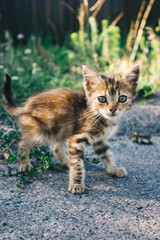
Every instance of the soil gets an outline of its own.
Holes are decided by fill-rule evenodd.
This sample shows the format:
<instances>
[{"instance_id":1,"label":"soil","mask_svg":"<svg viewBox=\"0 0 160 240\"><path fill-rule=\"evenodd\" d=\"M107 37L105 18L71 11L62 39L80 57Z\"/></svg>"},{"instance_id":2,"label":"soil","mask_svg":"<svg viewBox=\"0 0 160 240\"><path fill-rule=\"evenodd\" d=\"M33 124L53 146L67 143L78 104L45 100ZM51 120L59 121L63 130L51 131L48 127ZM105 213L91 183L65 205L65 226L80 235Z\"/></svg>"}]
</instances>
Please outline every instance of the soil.
<instances>
[{"instance_id":1,"label":"soil","mask_svg":"<svg viewBox=\"0 0 160 240\"><path fill-rule=\"evenodd\" d=\"M160 197L160 178L159 174L160 164L160 111L159 100L153 104L149 104L141 106L137 105L132 108L125 116L122 120L118 132L109 142L116 159L118 166L124 166L128 172L127 176L123 178L116 178L107 174L102 163L98 161L91 147L87 148L85 165L86 169L86 190L84 194L78 195L73 195L67 191L68 183L68 170L59 172L48 170L42 173L34 175L26 185L19 189L16 186L20 178L14 176L10 177L8 176L0 178L0 239L5 240L16 240L20 239L31 240L51 239L68 240L72 239L81 240L91 239L92 240L103 239L128 240L133 239L152 240L156 240L160 239L160 207L159 203ZM150 135L152 143L148 145L138 144L131 141L131 137L133 132ZM2 156L0 162L0 171L7 171L9 167L13 170L18 169L18 163L8 164Z\"/></svg>"}]
</instances>

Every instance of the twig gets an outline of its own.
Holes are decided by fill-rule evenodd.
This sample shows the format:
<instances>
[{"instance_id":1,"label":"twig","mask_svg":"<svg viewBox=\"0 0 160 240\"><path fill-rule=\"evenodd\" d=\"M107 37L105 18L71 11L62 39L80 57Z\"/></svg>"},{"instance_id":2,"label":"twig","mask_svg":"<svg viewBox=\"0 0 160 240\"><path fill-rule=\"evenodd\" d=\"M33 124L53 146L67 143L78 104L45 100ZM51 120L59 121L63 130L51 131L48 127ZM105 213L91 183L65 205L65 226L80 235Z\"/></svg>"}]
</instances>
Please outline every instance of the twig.
<instances>
[{"instance_id":1,"label":"twig","mask_svg":"<svg viewBox=\"0 0 160 240\"><path fill-rule=\"evenodd\" d=\"M15 129L11 128L9 129L5 132L3 133L2 138L11 131L18 131Z\"/></svg>"},{"instance_id":2,"label":"twig","mask_svg":"<svg viewBox=\"0 0 160 240\"><path fill-rule=\"evenodd\" d=\"M94 12L93 11L92 17L96 17L102 6L105 1L106 0L100 0L101 2Z\"/></svg>"},{"instance_id":3,"label":"twig","mask_svg":"<svg viewBox=\"0 0 160 240\"><path fill-rule=\"evenodd\" d=\"M138 29L139 25L141 17L142 17L142 15L146 2L147 1L143 0L141 4L140 9L138 13L137 18L135 24L134 30L134 34L133 35L135 39L138 31Z\"/></svg>"},{"instance_id":4,"label":"twig","mask_svg":"<svg viewBox=\"0 0 160 240\"><path fill-rule=\"evenodd\" d=\"M83 32L84 30L85 14L84 4L82 3L81 2L79 9L78 8L78 13L77 18L79 22L80 30L81 31Z\"/></svg>"},{"instance_id":5,"label":"twig","mask_svg":"<svg viewBox=\"0 0 160 240\"><path fill-rule=\"evenodd\" d=\"M9 151L11 155L14 155L12 150L10 149L7 150Z\"/></svg>"},{"instance_id":6,"label":"twig","mask_svg":"<svg viewBox=\"0 0 160 240\"><path fill-rule=\"evenodd\" d=\"M115 26L120 20L124 15L124 12L121 12L115 19L111 24L110 27L113 26Z\"/></svg>"},{"instance_id":7,"label":"twig","mask_svg":"<svg viewBox=\"0 0 160 240\"><path fill-rule=\"evenodd\" d=\"M133 37L134 25L134 21L131 21L130 28L128 35L126 44L126 48L131 51L132 50L131 45L131 44Z\"/></svg>"},{"instance_id":8,"label":"twig","mask_svg":"<svg viewBox=\"0 0 160 240\"><path fill-rule=\"evenodd\" d=\"M7 117L11 122L14 129L16 129L15 123L14 122L7 112L6 110L5 112L4 112Z\"/></svg>"},{"instance_id":9,"label":"twig","mask_svg":"<svg viewBox=\"0 0 160 240\"><path fill-rule=\"evenodd\" d=\"M10 150L10 148L14 143L16 140L17 139L13 139L13 140L5 149L4 148L2 152L0 152L0 155L3 155L9 148Z\"/></svg>"},{"instance_id":10,"label":"twig","mask_svg":"<svg viewBox=\"0 0 160 240\"><path fill-rule=\"evenodd\" d=\"M88 7L88 0L83 0L85 13L86 22L88 22L88 14L89 16Z\"/></svg>"},{"instance_id":11,"label":"twig","mask_svg":"<svg viewBox=\"0 0 160 240\"><path fill-rule=\"evenodd\" d=\"M139 44L142 36L144 27L145 27L146 21L151 10L153 3L154 5L155 0L150 0L150 1L145 12L142 20L140 26L136 40L136 41L133 48L130 58L130 61L134 61L136 54L136 53L138 49Z\"/></svg>"},{"instance_id":12,"label":"twig","mask_svg":"<svg viewBox=\"0 0 160 240\"><path fill-rule=\"evenodd\" d=\"M103 0L99 0L88 10L92 11L96 10L99 6L99 4L100 6Z\"/></svg>"},{"instance_id":13,"label":"twig","mask_svg":"<svg viewBox=\"0 0 160 240\"><path fill-rule=\"evenodd\" d=\"M50 233L48 234L47 239L51 237L51 235L55 233L56 231L56 229L55 229Z\"/></svg>"},{"instance_id":14,"label":"twig","mask_svg":"<svg viewBox=\"0 0 160 240\"><path fill-rule=\"evenodd\" d=\"M70 6L70 5L63 1L62 0L61 4L68 8L70 11L76 14L78 13Z\"/></svg>"},{"instance_id":15,"label":"twig","mask_svg":"<svg viewBox=\"0 0 160 240\"><path fill-rule=\"evenodd\" d=\"M108 28L108 30L112 29L120 20L124 15L124 12L121 12L110 25Z\"/></svg>"},{"instance_id":16,"label":"twig","mask_svg":"<svg viewBox=\"0 0 160 240\"><path fill-rule=\"evenodd\" d=\"M6 131L16 131L16 129L12 128L8 128L7 126L3 125L0 126L0 131L2 129Z\"/></svg>"}]
</instances>

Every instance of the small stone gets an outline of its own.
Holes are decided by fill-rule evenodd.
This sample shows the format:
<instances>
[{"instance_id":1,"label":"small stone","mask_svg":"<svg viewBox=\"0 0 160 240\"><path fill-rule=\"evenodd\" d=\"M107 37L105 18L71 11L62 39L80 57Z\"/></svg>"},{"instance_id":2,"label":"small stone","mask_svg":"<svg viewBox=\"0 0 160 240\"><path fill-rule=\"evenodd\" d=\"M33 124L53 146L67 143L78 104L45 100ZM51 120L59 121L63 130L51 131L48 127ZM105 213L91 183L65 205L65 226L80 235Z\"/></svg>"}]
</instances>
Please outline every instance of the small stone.
<instances>
[{"instance_id":1,"label":"small stone","mask_svg":"<svg viewBox=\"0 0 160 240\"><path fill-rule=\"evenodd\" d=\"M13 233L14 232L14 228L11 228L9 231L9 233Z\"/></svg>"},{"instance_id":2,"label":"small stone","mask_svg":"<svg viewBox=\"0 0 160 240\"><path fill-rule=\"evenodd\" d=\"M6 206L10 205L10 202L6 202L5 205L8 205Z\"/></svg>"},{"instance_id":3,"label":"small stone","mask_svg":"<svg viewBox=\"0 0 160 240\"><path fill-rule=\"evenodd\" d=\"M20 200L16 201L11 202L14 204L19 204L23 202Z\"/></svg>"},{"instance_id":4,"label":"small stone","mask_svg":"<svg viewBox=\"0 0 160 240\"><path fill-rule=\"evenodd\" d=\"M7 223L5 222L2 223L3 226L7 226Z\"/></svg>"},{"instance_id":5,"label":"small stone","mask_svg":"<svg viewBox=\"0 0 160 240\"><path fill-rule=\"evenodd\" d=\"M144 208L141 206L136 208L138 209L136 210L142 210Z\"/></svg>"},{"instance_id":6,"label":"small stone","mask_svg":"<svg viewBox=\"0 0 160 240\"><path fill-rule=\"evenodd\" d=\"M43 221L45 221L49 220L49 216L47 216L43 218Z\"/></svg>"},{"instance_id":7,"label":"small stone","mask_svg":"<svg viewBox=\"0 0 160 240\"><path fill-rule=\"evenodd\" d=\"M91 229L87 232L86 232L88 236L95 234L93 233L95 232Z\"/></svg>"}]
</instances>

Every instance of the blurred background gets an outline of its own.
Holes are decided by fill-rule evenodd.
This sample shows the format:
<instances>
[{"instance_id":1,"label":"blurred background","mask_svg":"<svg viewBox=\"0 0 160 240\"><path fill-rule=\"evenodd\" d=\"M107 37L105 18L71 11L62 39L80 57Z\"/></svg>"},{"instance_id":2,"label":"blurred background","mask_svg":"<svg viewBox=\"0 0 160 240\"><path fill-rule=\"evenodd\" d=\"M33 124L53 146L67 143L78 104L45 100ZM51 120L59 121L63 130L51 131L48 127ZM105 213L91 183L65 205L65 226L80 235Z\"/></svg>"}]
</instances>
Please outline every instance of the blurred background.
<instances>
[{"instance_id":1,"label":"blurred background","mask_svg":"<svg viewBox=\"0 0 160 240\"><path fill-rule=\"evenodd\" d=\"M4 76L4 72L8 71L12 76L14 92L18 101L27 98L30 94L47 89L58 87L67 86L75 88L82 88L82 82L81 65L85 64L103 73L114 72L123 72L132 65L138 63L141 65L141 74L139 96L143 97L147 97L159 91L160 81L160 0L58 0L0 0L0 77L2 82Z\"/></svg>"}]
</instances>

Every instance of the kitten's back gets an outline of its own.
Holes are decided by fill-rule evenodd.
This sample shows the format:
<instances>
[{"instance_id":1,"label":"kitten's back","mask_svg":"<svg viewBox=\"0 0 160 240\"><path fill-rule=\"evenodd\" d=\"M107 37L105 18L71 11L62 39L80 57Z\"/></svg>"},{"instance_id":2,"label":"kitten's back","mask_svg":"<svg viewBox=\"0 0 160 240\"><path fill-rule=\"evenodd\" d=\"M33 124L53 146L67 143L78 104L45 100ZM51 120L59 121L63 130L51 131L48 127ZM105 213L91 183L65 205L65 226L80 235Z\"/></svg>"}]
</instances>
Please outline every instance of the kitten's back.
<instances>
[{"instance_id":1,"label":"kitten's back","mask_svg":"<svg viewBox=\"0 0 160 240\"><path fill-rule=\"evenodd\" d=\"M67 88L58 88L60 89L55 89L39 93L32 96L24 103L23 112L27 113L31 113L34 117L34 115L38 116L42 114L48 115L48 119L53 114L64 116L62 115L70 115L75 114L82 109L86 108L86 102L84 93L82 92Z\"/></svg>"},{"instance_id":2,"label":"kitten's back","mask_svg":"<svg viewBox=\"0 0 160 240\"><path fill-rule=\"evenodd\" d=\"M19 110L18 118L23 130L24 127L25 129L25 125L34 126L36 125L40 130L39 131L44 134L50 136L55 136L59 135L59 138L63 137L67 138L72 135L79 118L82 113L86 108L86 101L85 96L83 92L77 91L67 88L61 88L59 89L51 90L42 92L30 97L23 105L23 109L22 107L20 112ZM29 123L25 120L30 118Z\"/></svg>"}]
</instances>

